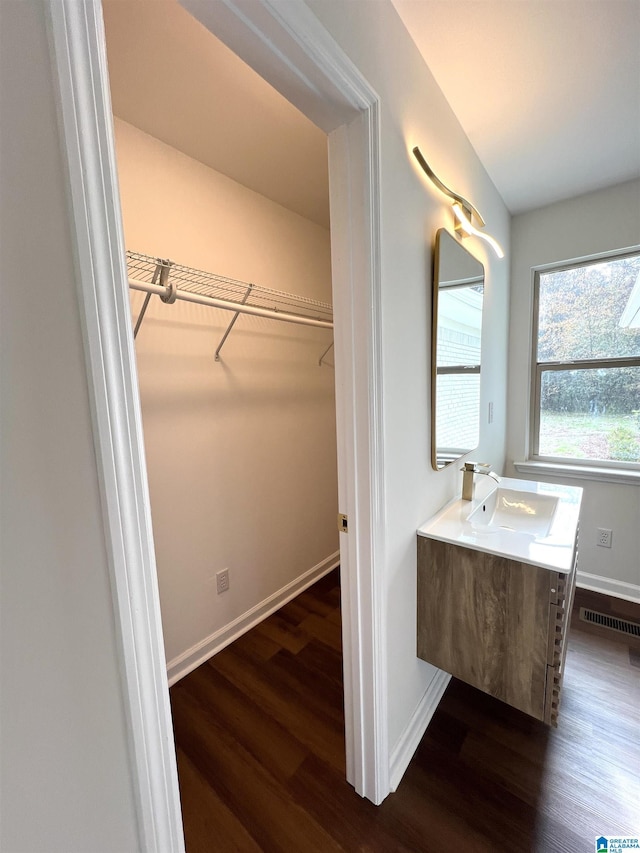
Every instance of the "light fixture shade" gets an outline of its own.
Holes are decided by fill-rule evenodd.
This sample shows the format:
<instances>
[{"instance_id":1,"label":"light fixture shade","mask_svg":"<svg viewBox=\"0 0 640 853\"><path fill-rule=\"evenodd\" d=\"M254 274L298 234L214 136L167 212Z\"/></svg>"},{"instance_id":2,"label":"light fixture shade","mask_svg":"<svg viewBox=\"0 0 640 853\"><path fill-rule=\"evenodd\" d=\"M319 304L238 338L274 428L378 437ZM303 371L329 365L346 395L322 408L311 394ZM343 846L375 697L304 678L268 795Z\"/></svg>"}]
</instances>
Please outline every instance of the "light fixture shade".
<instances>
[{"instance_id":1,"label":"light fixture shade","mask_svg":"<svg viewBox=\"0 0 640 853\"><path fill-rule=\"evenodd\" d=\"M480 238L487 242L494 250L498 258L504 258L504 253L499 243L491 236L475 228L468 217L460 204L457 202L453 204L454 214L461 228L466 234L475 236Z\"/></svg>"}]
</instances>

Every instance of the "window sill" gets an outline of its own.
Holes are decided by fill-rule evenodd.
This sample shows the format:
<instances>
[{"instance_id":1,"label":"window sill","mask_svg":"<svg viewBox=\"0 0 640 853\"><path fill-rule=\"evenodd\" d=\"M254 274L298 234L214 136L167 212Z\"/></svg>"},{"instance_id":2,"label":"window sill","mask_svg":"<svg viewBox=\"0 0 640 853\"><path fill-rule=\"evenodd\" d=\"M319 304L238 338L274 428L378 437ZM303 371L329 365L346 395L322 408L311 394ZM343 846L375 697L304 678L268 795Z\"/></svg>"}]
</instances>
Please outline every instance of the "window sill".
<instances>
[{"instance_id":1,"label":"window sill","mask_svg":"<svg viewBox=\"0 0 640 853\"><path fill-rule=\"evenodd\" d=\"M537 475L544 474L552 476L565 476L572 479L583 479L600 482L640 486L640 470L633 470L617 468L607 468L594 466L578 465L528 460L524 461L514 461L514 466L518 472Z\"/></svg>"}]
</instances>

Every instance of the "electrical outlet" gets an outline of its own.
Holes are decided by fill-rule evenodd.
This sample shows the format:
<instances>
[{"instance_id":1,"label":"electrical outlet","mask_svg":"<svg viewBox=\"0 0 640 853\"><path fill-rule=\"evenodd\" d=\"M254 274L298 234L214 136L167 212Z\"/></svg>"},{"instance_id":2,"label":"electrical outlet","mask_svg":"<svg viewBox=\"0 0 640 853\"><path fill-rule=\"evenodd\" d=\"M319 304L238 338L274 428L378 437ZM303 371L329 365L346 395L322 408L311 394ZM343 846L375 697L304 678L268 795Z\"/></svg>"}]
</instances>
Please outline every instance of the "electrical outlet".
<instances>
[{"instance_id":1,"label":"electrical outlet","mask_svg":"<svg viewBox=\"0 0 640 853\"><path fill-rule=\"evenodd\" d=\"M224 569L216 573L216 578L217 594L220 594L229 590L229 569Z\"/></svg>"},{"instance_id":2,"label":"electrical outlet","mask_svg":"<svg viewBox=\"0 0 640 853\"><path fill-rule=\"evenodd\" d=\"M597 531L597 545L602 547L611 548L612 542L612 529L598 528Z\"/></svg>"}]
</instances>

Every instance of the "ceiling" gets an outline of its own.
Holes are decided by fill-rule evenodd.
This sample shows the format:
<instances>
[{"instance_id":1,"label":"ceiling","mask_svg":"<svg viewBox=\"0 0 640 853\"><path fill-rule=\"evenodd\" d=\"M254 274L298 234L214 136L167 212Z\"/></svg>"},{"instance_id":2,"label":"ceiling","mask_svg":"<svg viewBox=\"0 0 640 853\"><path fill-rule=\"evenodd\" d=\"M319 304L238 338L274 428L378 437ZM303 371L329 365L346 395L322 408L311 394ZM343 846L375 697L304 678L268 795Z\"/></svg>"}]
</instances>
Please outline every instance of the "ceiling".
<instances>
[{"instance_id":1,"label":"ceiling","mask_svg":"<svg viewBox=\"0 0 640 853\"><path fill-rule=\"evenodd\" d=\"M103 0L112 104L115 115L182 152L323 227L329 227L327 136L173 0Z\"/></svg>"},{"instance_id":2,"label":"ceiling","mask_svg":"<svg viewBox=\"0 0 640 853\"><path fill-rule=\"evenodd\" d=\"M640 176L640 0L392 0L395 6L511 213L518 213ZM320 130L184 10L175 0L103 0L114 114L190 156L322 226L329 227L327 138Z\"/></svg>"},{"instance_id":3,"label":"ceiling","mask_svg":"<svg viewBox=\"0 0 640 853\"><path fill-rule=\"evenodd\" d=\"M510 211L515 214L640 176L640 0L391 0Z\"/></svg>"}]
</instances>

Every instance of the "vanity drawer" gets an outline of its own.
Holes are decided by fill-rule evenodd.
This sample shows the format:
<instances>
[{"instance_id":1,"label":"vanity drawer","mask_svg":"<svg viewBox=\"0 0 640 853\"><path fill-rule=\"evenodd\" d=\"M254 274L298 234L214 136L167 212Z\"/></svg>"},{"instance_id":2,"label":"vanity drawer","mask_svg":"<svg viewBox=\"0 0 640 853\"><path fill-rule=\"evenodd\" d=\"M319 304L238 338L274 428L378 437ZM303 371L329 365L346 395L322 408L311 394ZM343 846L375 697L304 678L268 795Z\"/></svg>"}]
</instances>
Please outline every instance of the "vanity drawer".
<instances>
[{"instance_id":1,"label":"vanity drawer","mask_svg":"<svg viewBox=\"0 0 640 853\"><path fill-rule=\"evenodd\" d=\"M479 689L539 719L543 719L550 619L550 581L548 570L419 536L418 541L418 623L417 654L421 658Z\"/></svg>"}]
</instances>

